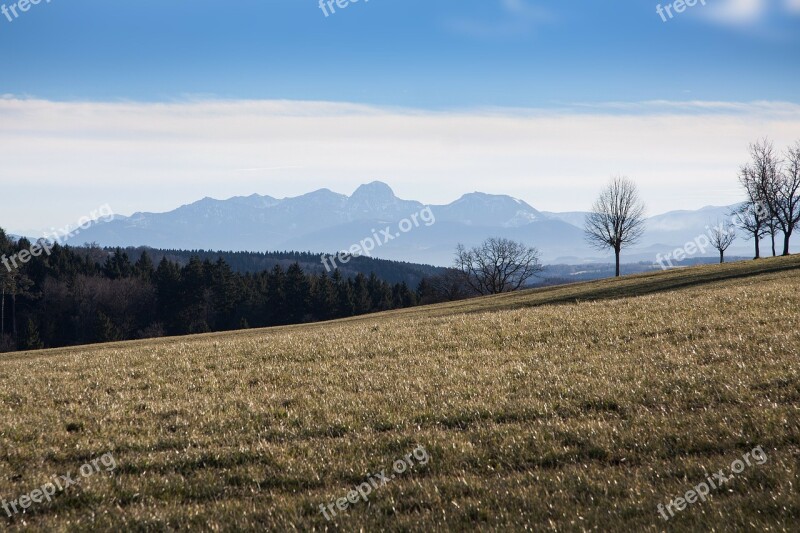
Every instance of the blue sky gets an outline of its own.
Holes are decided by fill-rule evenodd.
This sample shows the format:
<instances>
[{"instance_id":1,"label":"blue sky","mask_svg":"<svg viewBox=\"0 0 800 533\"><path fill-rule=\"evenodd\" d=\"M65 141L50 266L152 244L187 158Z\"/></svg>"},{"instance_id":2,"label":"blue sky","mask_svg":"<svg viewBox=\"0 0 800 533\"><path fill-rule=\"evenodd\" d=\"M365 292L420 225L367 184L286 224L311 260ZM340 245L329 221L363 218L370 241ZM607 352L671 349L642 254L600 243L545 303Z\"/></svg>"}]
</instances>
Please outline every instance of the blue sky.
<instances>
[{"instance_id":1,"label":"blue sky","mask_svg":"<svg viewBox=\"0 0 800 533\"><path fill-rule=\"evenodd\" d=\"M584 210L611 174L627 174L638 181L653 213L737 202L736 170L746 159L747 143L766 135L781 148L800 138L800 0L706 0L664 22L656 11L657 1L422 0L362 0L325 17L316 0L50 0L43 0L10 22L0 14L0 138L5 150L0 165L0 226L19 231L65 225L106 203L123 215L138 211L164 211L201 198L258 193L281 197L326 187L346 194L373 178L388 182L401 197L442 204L474 190L516 196L543 210Z\"/></svg>"},{"instance_id":2,"label":"blue sky","mask_svg":"<svg viewBox=\"0 0 800 533\"><path fill-rule=\"evenodd\" d=\"M54 0L34 6L12 23L0 17L0 47L5 51L1 77L3 92L59 100L170 100L192 94L225 98L327 100L431 108L484 105L537 107L583 102L694 99L736 101L797 99L800 87L800 18L777 12L760 24L725 24L704 15L725 0L708 0L709 6L694 6L665 24L655 12L656 1L644 0L529 2L521 0L375 0L354 4L326 18L315 0L114 0Z\"/></svg>"}]
</instances>

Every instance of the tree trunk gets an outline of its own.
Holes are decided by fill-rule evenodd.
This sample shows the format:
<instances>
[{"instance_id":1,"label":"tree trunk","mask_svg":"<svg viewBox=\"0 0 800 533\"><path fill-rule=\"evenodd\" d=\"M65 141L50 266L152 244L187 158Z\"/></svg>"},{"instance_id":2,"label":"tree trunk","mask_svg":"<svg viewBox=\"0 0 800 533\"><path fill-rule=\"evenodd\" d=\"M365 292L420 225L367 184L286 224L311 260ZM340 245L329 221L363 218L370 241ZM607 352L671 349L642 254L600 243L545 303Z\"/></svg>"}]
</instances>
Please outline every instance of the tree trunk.
<instances>
[{"instance_id":1,"label":"tree trunk","mask_svg":"<svg viewBox=\"0 0 800 533\"><path fill-rule=\"evenodd\" d=\"M776 242L775 235L775 231L771 232L772 255L774 257L776 257L776 247L775 240Z\"/></svg>"},{"instance_id":2,"label":"tree trunk","mask_svg":"<svg viewBox=\"0 0 800 533\"><path fill-rule=\"evenodd\" d=\"M616 272L615 276L620 278L620 250L615 250L616 264Z\"/></svg>"},{"instance_id":3,"label":"tree trunk","mask_svg":"<svg viewBox=\"0 0 800 533\"><path fill-rule=\"evenodd\" d=\"M16 295L15 291L12 295L12 327L14 342L17 343L17 337L16 314Z\"/></svg>"},{"instance_id":4,"label":"tree trunk","mask_svg":"<svg viewBox=\"0 0 800 533\"><path fill-rule=\"evenodd\" d=\"M723 264L724 262L724 252L722 251L720 251L720 264Z\"/></svg>"},{"instance_id":5,"label":"tree trunk","mask_svg":"<svg viewBox=\"0 0 800 533\"><path fill-rule=\"evenodd\" d=\"M788 232L784 234L784 242L783 253L782 255L786 256L790 255L789 249L790 243L790 239L792 232L790 229Z\"/></svg>"},{"instance_id":6,"label":"tree trunk","mask_svg":"<svg viewBox=\"0 0 800 533\"><path fill-rule=\"evenodd\" d=\"M759 259L760 257L760 237L756 236L755 239L755 255L754 259Z\"/></svg>"},{"instance_id":7,"label":"tree trunk","mask_svg":"<svg viewBox=\"0 0 800 533\"><path fill-rule=\"evenodd\" d=\"M4 335L4 315L5 293L5 286L3 286L2 293L2 298L0 301L0 341Z\"/></svg>"}]
</instances>

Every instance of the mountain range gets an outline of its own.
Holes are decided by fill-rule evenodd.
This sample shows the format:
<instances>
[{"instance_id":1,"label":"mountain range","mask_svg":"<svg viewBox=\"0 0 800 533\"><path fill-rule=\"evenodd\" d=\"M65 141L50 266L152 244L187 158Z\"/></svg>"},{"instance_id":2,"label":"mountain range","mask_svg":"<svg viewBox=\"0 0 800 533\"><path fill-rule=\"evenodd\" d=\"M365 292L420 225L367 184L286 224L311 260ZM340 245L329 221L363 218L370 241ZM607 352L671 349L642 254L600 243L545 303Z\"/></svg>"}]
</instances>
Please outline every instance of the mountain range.
<instances>
[{"instance_id":1,"label":"mountain range","mask_svg":"<svg viewBox=\"0 0 800 533\"><path fill-rule=\"evenodd\" d=\"M330 253L346 250L366 239L389 241L376 246L370 255L381 258L444 266L451 265L456 244L474 245L491 236L501 236L524 242L540 249L544 263L576 264L609 260L610 254L593 249L586 243L582 227L586 212L555 213L539 211L524 201L505 195L493 195L477 192L466 194L450 204L425 206L422 202L397 198L388 184L376 181L359 186L350 197L324 188L301 196L281 199L256 194L222 200L206 198L165 213L137 212L130 216L115 216L113 220L98 223L73 238L72 244L95 242L103 246L149 246L163 249L253 251L291 250ZM638 245L624 252L625 262L654 261L657 253L667 253L707 232L707 226L725 218L733 206L709 207L694 211L674 211L647 219L645 236ZM752 243L740 238L729 251L729 255L752 255ZM710 249L706 256L716 253Z\"/></svg>"}]
</instances>

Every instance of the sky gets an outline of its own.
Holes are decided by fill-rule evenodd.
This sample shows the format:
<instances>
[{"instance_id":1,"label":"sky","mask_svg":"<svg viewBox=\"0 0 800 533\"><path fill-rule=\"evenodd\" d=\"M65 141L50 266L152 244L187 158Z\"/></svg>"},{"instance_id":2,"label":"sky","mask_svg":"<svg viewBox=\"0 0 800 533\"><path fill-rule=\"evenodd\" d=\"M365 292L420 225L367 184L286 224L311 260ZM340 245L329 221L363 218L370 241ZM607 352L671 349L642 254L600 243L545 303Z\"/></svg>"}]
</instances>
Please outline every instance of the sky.
<instances>
[{"instance_id":1,"label":"sky","mask_svg":"<svg viewBox=\"0 0 800 533\"><path fill-rule=\"evenodd\" d=\"M611 175L626 174L638 182L651 213L733 203L740 198L735 175L747 158L747 144L768 135L780 149L800 138L800 0L702 0L678 13L672 3L647 0L425 0L363 0L346 6L321 9L318 0L114 0L43 0L23 11L15 0L0 0L0 144L0 225L15 232L61 227L108 203L118 214L168 210L207 196L219 198L256 193L279 197L299 195L323 187L349 194L360 184L378 179L389 183L400 197L443 204L473 191L512 195L548 212L585 210Z\"/></svg>"}]
</instances>

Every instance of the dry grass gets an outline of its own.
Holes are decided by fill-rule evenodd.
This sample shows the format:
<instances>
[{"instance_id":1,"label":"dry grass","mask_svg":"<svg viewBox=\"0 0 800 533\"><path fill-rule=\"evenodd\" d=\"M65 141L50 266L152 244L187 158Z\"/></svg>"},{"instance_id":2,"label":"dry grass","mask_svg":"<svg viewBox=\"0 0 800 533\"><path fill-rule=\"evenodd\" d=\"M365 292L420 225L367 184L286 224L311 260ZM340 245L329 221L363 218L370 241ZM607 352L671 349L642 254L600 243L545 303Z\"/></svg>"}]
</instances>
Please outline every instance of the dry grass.
<instances>
[{"instance_id":1,"label":"dry grass","mask_svg":"<svg viewBox=\"0 0 800 533\"><path fill-rule=\"evenodd\" d=\"M0 359L0 451L0 498L15 499L60 474L74 473L86 461L111 451L119 466L112 474L95 475L46 504L33 504L24 515L1 519L10 529L161 531L179 529L244 530L562 530L637 531L641 530L796 531L800 522L800 257L603 281L317 325L55 350ZM660 519L655 506L679 495L760 444L769 461L749 468L704 503L697 502L667 523ZM318 509L410 452L419 443L429 451L431 461L400 476L328 523Z\"/></svg>"}]
</instances>

